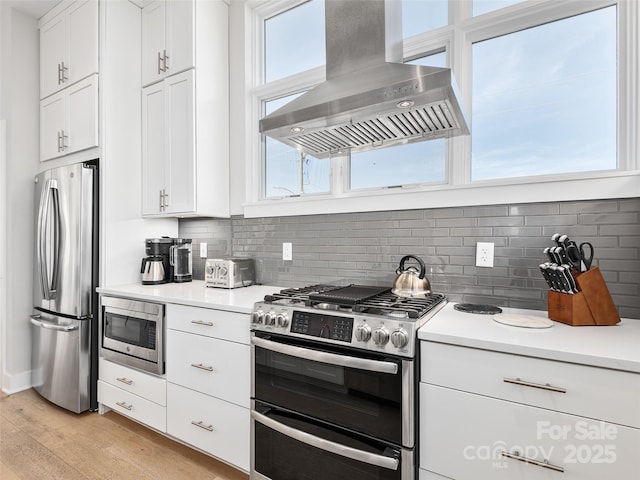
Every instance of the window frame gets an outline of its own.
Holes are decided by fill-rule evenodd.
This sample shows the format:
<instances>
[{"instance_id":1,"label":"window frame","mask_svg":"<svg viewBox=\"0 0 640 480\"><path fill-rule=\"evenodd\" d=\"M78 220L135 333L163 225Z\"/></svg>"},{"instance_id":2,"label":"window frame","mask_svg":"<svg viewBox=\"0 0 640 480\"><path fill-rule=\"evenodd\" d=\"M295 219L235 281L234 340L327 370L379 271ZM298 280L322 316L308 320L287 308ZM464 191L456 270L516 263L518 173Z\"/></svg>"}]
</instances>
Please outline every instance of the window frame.
<instances>
[{"instance_id":1,"label":"window frame","mask_svg":"<svg viewBox=\"0 0 640 480\"><path fill-rule=\"evenodd\" d=\"M323 66L266 84L262 83L262 26L265 19L289 9L304 2L300 0L275 0L267 2L249 1L249 10L252 20L252 85L247 95L251 113L246 137L251 145L246 163L246 201L244 211L246 217L274 216L396 210L410 208L428 208L458 206L637 197L640 192L639 73L640 9L638 2L626 0L528 0L472 18L472 3L464 0L449 0L449 25L404 40L403 57L409 59L446 49L447 66L453 70L459 86L463 104L471 106L471 59L473 43L614 5L617 9L618 73L617 136L618 169L614 170L543 175L477 181L471 182L471 136L455 137L446 141L445 184L410 185L399 187L349 190L349 163L347 157L331 157L331 192L290 197L263 198L264 166L262 155L262 137L257 128L262 110L262 101L302 90L326 80Z\"/></svg>"}]
</instances>

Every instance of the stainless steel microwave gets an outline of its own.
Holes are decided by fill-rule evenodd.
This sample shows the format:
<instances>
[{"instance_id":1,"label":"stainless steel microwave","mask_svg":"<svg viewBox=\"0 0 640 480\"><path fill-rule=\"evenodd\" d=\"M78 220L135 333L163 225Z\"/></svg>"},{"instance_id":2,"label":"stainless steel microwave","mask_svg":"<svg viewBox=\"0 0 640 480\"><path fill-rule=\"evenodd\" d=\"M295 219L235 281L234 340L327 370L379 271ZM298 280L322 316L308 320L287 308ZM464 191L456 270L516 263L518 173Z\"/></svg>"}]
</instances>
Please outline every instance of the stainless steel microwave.
<instances>
[{"instance_id":1,"label":"stainless steel microwave","mask_svg":"<svg viewBox=\"0 0 640 480\"><path fill-rule=\"evenodd\" d=\"M114 362L141 369L156 374L164 374L164 305L160 304L116 297L101 296L101 343L100 348L101 356Z\"/></svg>"}]
</instances>

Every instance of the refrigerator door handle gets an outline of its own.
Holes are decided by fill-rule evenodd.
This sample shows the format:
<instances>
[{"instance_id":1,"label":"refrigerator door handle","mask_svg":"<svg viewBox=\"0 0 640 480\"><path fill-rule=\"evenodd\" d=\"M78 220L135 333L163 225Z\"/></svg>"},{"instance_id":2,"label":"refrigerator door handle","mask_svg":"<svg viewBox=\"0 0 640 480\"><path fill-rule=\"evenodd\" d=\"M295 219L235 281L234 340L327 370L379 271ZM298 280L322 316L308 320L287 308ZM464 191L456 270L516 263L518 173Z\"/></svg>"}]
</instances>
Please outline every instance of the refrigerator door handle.
<instances>
[{"instance_id":1,"label":"refrigerator door handle","mask_svg":"<svg viewBox=\"0 0 640 480\"><path fill-rule=\"evenodd\" d=\"M37 260L39 272L39 276L42 298L46 300L51 300L55 298L57 283L60 242L60 219L57 182L55 179L47 179L42 193L38 212L37 231ZM49 218L50 205L52 201L54 206L53 215L53 248L54 246L53 270L50 275L49 268L49 262L47 246L47 230Z\"/></svg>"},{"instance_id":2,"label":"refrigerator door handle","mask_svg":"<svg viewBox=\"0 0 640 480\"><path fill-rule=\"evenodd\" d=\"M59 331L68 332L75 330L78 330L79 327L76 325L60 325L44 322L40 320L41 315L30 315L30 321L33 325L47 329Z\"/></svg>"}]
</instances>

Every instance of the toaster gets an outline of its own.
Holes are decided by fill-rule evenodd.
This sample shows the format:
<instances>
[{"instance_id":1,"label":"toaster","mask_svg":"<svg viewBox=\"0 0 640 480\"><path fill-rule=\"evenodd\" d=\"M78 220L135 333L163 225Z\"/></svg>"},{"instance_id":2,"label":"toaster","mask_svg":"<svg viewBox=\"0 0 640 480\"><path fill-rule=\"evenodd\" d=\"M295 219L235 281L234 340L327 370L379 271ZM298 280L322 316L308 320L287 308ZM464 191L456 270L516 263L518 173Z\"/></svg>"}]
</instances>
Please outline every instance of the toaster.
<instances>
[{"instance_id":1,"label":"toaster","mask_svg":"<svg viewBox=\"0 0 640 480\"><path fill-rule=\"evenodd\" d=\"M253 285L255 282L255 265L253 259L245 258L224 258L222 259L207 259L205 265L205 272L204 279L206 287L226 288L228 289Z\"/></svg>"}]
</instances>

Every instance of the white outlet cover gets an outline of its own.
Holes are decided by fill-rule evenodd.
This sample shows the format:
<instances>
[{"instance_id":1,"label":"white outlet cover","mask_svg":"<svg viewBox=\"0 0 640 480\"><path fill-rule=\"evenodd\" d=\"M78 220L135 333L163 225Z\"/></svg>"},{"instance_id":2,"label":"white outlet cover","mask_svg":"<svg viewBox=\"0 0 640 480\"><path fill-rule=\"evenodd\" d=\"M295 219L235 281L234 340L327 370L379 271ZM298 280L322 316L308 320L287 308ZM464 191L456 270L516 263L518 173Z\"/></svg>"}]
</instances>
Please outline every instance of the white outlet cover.
<instances>
[{"instance_id":1,"label":"white outlet cover","mask_svg":"<svg viewBox=\"0 0 640 480\"><path fill-rule=\"evenodd\" d=\"M201 259L202 258L207 258L207 243L205 242L200 242L200 246L199 251Z\"/></svg>"},{"instance_id":2,"label":"white outlet cover","mask_svg":"<svg viewBox=\"0 0 640 480\"><path fill-rule=\"evenodd\" d=\"M292 260L292 243L288 242L284 242L282 245L283 251L283 260Z\"/></svg>"},{"instance_id":3,"label":"white outlet cover","mask_svg":"<svg viewBox=\"0 0 640 480\"><path fill-rule=\"evenodd\" d=\"M476 266L481 267L494 267L494 243L490 242L478 242L476 250Z\"/></svg>"}]
</instances>

